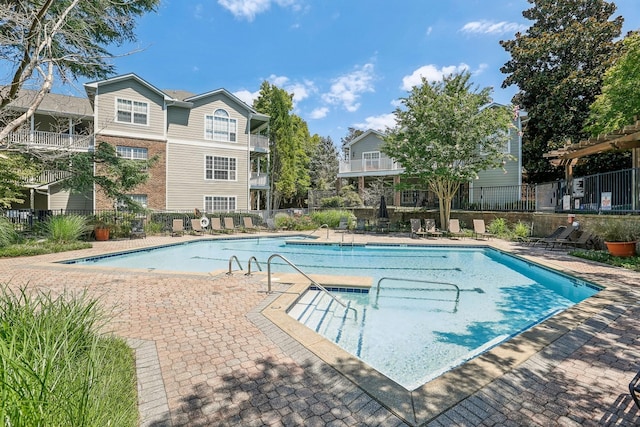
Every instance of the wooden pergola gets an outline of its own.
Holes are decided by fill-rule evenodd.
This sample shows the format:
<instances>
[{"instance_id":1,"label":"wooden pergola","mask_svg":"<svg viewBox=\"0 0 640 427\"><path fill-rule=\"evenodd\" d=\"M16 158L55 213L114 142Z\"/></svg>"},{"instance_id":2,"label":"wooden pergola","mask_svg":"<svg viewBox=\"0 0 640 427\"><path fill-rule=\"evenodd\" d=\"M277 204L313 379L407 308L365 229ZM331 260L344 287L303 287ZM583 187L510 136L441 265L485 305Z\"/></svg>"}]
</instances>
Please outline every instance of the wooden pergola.
<instances>
[{"instance_id":1,"label":"wooden pergola","mask_svg":"<svg viewBox=\"0 0 640 427\"><path fill-rule=\"evenodd\" d=\"M632 168L640 168L640 120L635 116L635 123L610 133L597 136L575 143L566 145L562 148L546 152L543 156L549 159L552 165L557 166L564 166L565 170L565 177L567 184L567 190L571 195L573 182L573 168L581 158L591 155L614 150L632 150ZM634 200L637 200L637 195L635 195Z\"/></svg>"}]
</instances>

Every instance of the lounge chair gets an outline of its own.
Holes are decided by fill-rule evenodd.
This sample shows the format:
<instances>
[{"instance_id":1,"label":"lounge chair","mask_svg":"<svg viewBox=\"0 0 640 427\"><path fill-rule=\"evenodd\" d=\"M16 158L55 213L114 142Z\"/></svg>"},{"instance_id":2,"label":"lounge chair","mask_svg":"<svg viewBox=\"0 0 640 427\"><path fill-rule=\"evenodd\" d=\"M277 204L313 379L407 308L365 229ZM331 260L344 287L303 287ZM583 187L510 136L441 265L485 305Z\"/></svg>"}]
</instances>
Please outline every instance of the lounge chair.
<instances>
[{"instance_id":1,"label":"lounge chair","mask_svg":"<svg viewBox=\"0 0 640 427\"><path fill-rule=\"evenodd\" d=\"M356 233L365 233L366 231L366 220L363 218L357 218L356 223L356 225L354 231Z\"/></svg>"},{"instance_id":2,"label":"lounge chair","mask_svg":"<svg viewBox=\"0 0 640 427\"><path fill-rule=\"evenodd\" d=\"M460 226L459 219L450 219L449 222L449 227L448 231L449 237L454 238L463 237L464 235L461 230Z\"/></svg>"},{"instance_id":3,"label":"lounge chair","mask_svg":"<svg viewBox=\"0 0 640 427\"><path fill-rule=\"evenodd\" d=\"M484 238L488 238L495 237L495 234L487 232L486 230L485 221L482 219L473 219L474 234L477 240L479 237Z\"/></svg>"},{"instance_id":4,"label":"lounge chair","mask_svg":"<svg viewBox=\"0 0 640 427\"><path fill-rule=\"evenodd\" d=\"M273 218L268 218L266 221L267 229L271 231L275 231L276 232L280 230L277 227Z\"/></svg>"},{"instance_id":5,"label":"lounge chair","mask_svg":"<svg viewBox=\"0 0 640 427\"><path fill-rule=\"evenodd\" d=\"M346 217L341 217L339 223L339 224L335 231L338 232L347 232L348 230L348 218Z\"/></svg>"},{"instance_id":6,"label":"lounge chair","mask_svg":"<svg viewBox=\"0 0 640 427\"><path fill-rule=\"evenodd\" d=\"M429 236L439 237L443 235L443 233L436 228L435 220L431 219L425 219L425 225L424 230L428 237Z\"/></svg>"},{"instance_id":7,"label":"lounge chair","mask_svg":"<svg viewBox=\"0 0 640 427\"><path fill-rule=\"evenodd\" d=\"M539 244L544 244L546 248L550 245L554 245L558 243L558 241L565 241L575 230L571 227L565 227L557 236L553 237L548 237L537 240L534 244L535 247Z\"/></svg>"},{"instance_id":8,"label":"lounge chair","mask_svg":"<svg viewBox=\"0 0 640 427\"><path fill-rule=\"evenodd\" d=\"M421 221L419 218L412 218L410 219L411 231L411 238L418 237L422 237L426 234L422 228Z\"/></svg>"},{"instance_id":9,"label":"lounge chair","mask_svg":"<svg viewBox=\"0 0 640 427\"><path fill-rule=\"evenodd\" d=\"M197 234L204 234L204 229L202 226L201 218L195 218L190 220L191 222L191 230Z\"/></svg>"},{"instance_id":10,"label":"lounge chair","mask_svg":"<svg viewBox=\"0 0 640 427\"><path fill-rule=\"evenodd\" d=\"M235 225L234 221L232 217L224 217L223 222L224 220L224 229L228 231L229 232L233 232L238 230L238 229Z\"/></svg>"},{"instance_id":11,"label":"lounge chair","mask_svg":"<svg viewBox=\"0 0 640 427\"><path fill-rule=\"evenodd\" d=\"M219 217L211 217L210 220L211 231L217 233L227 233L228 231L223 228Z\"/></svg>"},{"instance_id":12,"label":"lounge chair","mask_svg":"<svg viewBox=\"0 0 640 427\"><path fill-rule=\"evenodd\" d=\"M173 219L172 224L172 229L171 236L182 236L184 233L184 222L182 218L178 219Z\"/></svg>"},{"instance_id":13,"label":"lounge chair","mask_svg":"<svg viewBox=\"0 0 640 427\"><path fill-rule=\"evenodd\" d=\"M243 230L246 232L258 232L258 227L254 226L252 218L250 217L245 216L244 218L243 216Z\"/></svg>"},{"instance_id":14,"label":"lounge chair","mask_svg":"<svg viewBox=\"0 0 640 427\"><path fill-rule=\"evenodd\" d=\"M146 238L146 233L144 229L144 227L143 220L135 220L131 222L131 226L130 239L137 238Z\"/></svg>"},{"instance_id":15,"label":"lounge chair","mask_svg":"<svg viewBox=\"0 0 640 427\"><path fill-rule=\"evenodd\" d=\"M574 248L588 248L589 246L593 247L594 242L593 241L595 236L592 232L586 231L577 231L576 233L572 233L568 238L562 241L555 242L561 247L568 246Z\"/></svg>"},{"instance_id":16,"label":"lounge chair","mask_svg":"<svg viewBox=\"0 0 640 427\"><path fill-rule=\"evenodd\" d=\"M535 246L535 244L544 239L553 239L560 235L560 233L566 229L566 226L559 226L550 234L546 236L542 237L530 237L525 240L523 240L523 244L524 243Z\"/></svg>"}]
</instances>

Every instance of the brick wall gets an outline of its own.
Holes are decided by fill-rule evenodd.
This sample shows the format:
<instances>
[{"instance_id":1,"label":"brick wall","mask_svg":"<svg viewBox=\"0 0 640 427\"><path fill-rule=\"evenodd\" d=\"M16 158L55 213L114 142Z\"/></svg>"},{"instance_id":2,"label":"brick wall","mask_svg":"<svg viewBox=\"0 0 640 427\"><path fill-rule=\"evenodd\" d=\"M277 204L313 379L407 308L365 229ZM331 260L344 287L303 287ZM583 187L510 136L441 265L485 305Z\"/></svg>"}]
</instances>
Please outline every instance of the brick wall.
<instances>
[{"instance_id":1,"label":"brick wall","mask_svg":"<svg viewBox=\"0 0 640 427\"><path fill-rule=\"evenodd\" d=\"M166 208L166 142L164 141L99 135L96 139L96 143L105 142L115 146L124 146L140 148L147 148L149 157L158 156L158 161L149 171L149 180L135 189L131 194L147 194L147 208L161 210ZM109 209L113 209L114 201L108 198L98 189L95 199L96 210Z\"/></svg>"}]
</instances>

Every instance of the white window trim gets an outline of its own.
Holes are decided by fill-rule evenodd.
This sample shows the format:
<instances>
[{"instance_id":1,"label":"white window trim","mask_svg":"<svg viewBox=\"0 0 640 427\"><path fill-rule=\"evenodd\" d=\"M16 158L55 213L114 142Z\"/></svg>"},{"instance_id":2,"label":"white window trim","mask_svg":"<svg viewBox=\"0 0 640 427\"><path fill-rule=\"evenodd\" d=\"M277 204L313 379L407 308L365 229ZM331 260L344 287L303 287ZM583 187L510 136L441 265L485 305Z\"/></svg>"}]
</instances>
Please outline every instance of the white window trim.
<instances>
[{"instance_id":1,"label":"white window trim","mask_svg":"<svg viewBox=\"0 0 640 427\"><path fill-rule=\"evenodd\" d=\"M234 212L237 208L237 203L238 197L235 195L204 195L203 198L203 207L206 212ZM227 205L226 209L220 209L218 210L214 209L214 198L226 199L226 203ZM207 209L207 198L211 198L211 209ZM229 201L233 199L234 205L233 210L229 206Z\"/></svg>"},{"instance_id":2,"label":"white window trim","mask_svg":"<svg viewBox=\"0 0 640 427\"><path fill-rule=\"evenodd\" d=\"M122 158L131 160L140 161L148 160L148 148L144 147L138 147L121 145L117 145L116 148L116 152L118 156ZM136 150L143 150L146 155L144 158L138 158L133 156L133 152ZM119 153L118 148L122 148L125 149L130 150L131 154L131 156L122 156L120 152Z\"/></svg>"},{"instance_id":3,"label":"white window trim","mask_svg":"<svg viewBox=\"0 0 640 427\"><path fill-rule=\"evenodd\" d=\"M120 97L115 97L115 122L120 123L129 124L139 126L149 126L150 120L150 113L149 102L145 101L140 101L132 99ZM120 120L118 115L119 109L119 101L125 101L131 103L131 121L126 121ZM140 104L144 104L146 107L146 120L144 124L135 122L135 111L134 107L136 103Z\"/></svg>"},{"instance_id":4,"label":"white window trim","mask_svg":"<svg viewBox=\"0 0 640 427\"><path fill-rule=\"evenodd\" d=\"M207 181L230 182L238 182L238 160L236 157L232 157L219 155L210 155L208 154L204 156L204 180ZM235 160L235 175L234 179L215 179L215 157L222 158L231 159ZM212 157L212 178L207 178L207 157ZM229 172L229 170L226 171Z\"/></svg>"},{"instance_id":5,"label":"white window trim","mask_svg":"<svg viewBox=\"0 0 640 427\"><path fill-rule=\"evenodd\" d=\"M379 151L367 151L362 153L361 157L362 161L362 167L364 171L371 170L380 170L381 164L381 152ZM367 155L371 155L376 153L377 157L377 167L373 167L369 168L367 166L367 161L371 162L374 160L372 159L365 159L366 154Z\"/></svg>"},{"instance_id":6,"label":"white window trim","mask_svg":"<svg viewBox=\"0 0 640 427\"><path fill-rule=\"evenodd\" d=\"M238 121L236 118L232 118L228 111L223 108L217 108L210 114L206 114L204 117L204 133L203 138L208 141L224 142L237 143L239 138L238 137ZM224 111L227 115L227 131L226 138L217 138L215 130L215 113L218 111ZM207 127L207 122L208 118L211 118L212 124L211 133L211 137L208 136ZM231 132L229 129L231 127L231 123L233 123L236 132ZM235 134L235 140L231 141L230 135L233 133Z\"/></svg>"}]
</instances>

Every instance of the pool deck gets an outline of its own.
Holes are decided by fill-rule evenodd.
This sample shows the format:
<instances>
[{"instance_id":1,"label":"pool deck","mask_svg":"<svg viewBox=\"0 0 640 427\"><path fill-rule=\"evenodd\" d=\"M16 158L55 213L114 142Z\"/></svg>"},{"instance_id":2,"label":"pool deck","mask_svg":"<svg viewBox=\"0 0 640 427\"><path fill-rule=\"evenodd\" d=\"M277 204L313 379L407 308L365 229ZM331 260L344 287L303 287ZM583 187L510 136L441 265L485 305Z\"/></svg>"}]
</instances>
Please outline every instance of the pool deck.
<instances>
[{"instance_id":1,"label":"pool deck","mask_svg":"<svg viewBox=\"0 0 640 427\"><path fill-rule=\"evenodd\" d=\"M284 308L280 298L297 295L288 280L273 281L274 293L268 295L264 273L248 276L236 271L231 277L219 271L206 274L135 270L59 265L56 261L144 247L204 239L210 236L150 236L146 239L94 242L92 249L31 257L0 259L0 283L58 292L86 290L113 311L112 330L136 348L141 426L393 426L416 425L443 426L593 426L600 425L631 426L640 424L640 414L628 393L628 383L640 368L640 274L570 257L565 251L526 247L496 239L479 241L471 239L411 239L407 236L391 235L331 233L318 235L320 242L462 245L489 245L607 287L604 291L572 308L569 312L541 324L536 330L502 345L481 359L443 379L428 384L419 394L409 393L410 409L400 401L395 408L390 384L365 371L346 377L324 360L333 349L306 347L276 324L270 313ZM348 375L349 361L333 354L333 364ZM387 396L385 406L372 396ZM264 233L237 235L252 238Z\"/></svg>"}]
</instances>

